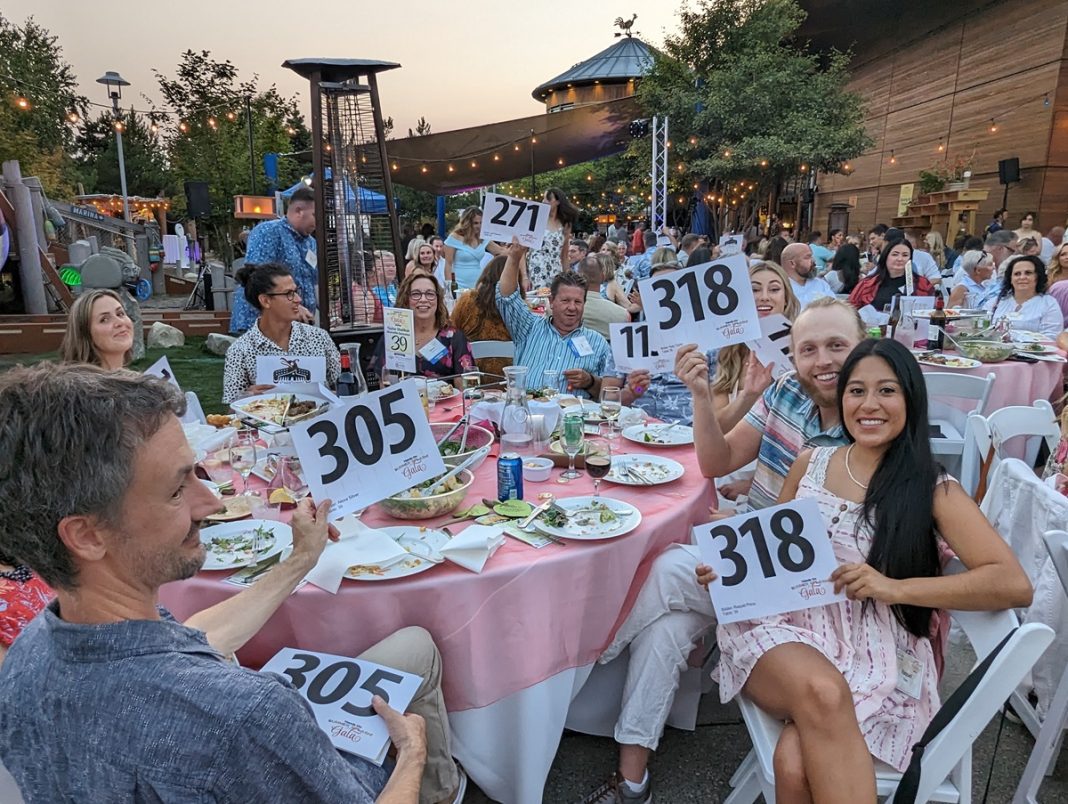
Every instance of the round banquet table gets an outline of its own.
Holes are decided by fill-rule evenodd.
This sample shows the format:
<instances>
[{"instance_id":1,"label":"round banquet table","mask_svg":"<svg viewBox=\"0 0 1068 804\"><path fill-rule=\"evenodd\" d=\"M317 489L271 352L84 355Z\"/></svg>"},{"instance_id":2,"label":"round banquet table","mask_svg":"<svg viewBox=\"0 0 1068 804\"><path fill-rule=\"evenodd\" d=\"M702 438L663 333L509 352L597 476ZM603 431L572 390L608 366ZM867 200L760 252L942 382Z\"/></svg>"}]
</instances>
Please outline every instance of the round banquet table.
<instances>
[{"instance_id":1,"label":"round banquet table","mask_svg":"<svg viewBox=\"0 0 1068 804\"><path fill-rule=\"evenodd\" d=\"M684 476L664 486L634 487L602 482L601 496L627 501L640 509L643 521L630 533L611 540L548 545L538 550L508 537L478 575L447 561L420 574L390 581L343 581L337 596L309 584L290 595L256 636L237 655L244 666L258 667L285 646L353 656L402 627L423 626L433 637L443 659L443 689L454 737L453 752L480 788L497 801L539 803L571 703L627 613L655 557L672 542L689 542L691 525L707 520L712 484L701 476L692 446L650 448L619 438L613 441L614 454L645 453L673 458L685 467ZM240 591L222 580L234 571L202 572L192 579L163 586L160 601L181 620ZM591 494L593 483L586 475L565 486L555 482L563 470L557 467L545 483L525 483L525 497L535 505L542 490L568 497ZM463 505L496 496L496 449L479 469ZM374 505L361 518L371 526L411 524L388 518ZM439 404L434 421L455 421L459 415L457 404ZM444 517L417 523L432 526L448 520ZM455 534L465 525L449 526Z\"/></svg>"},{"instance_id":2,"label":"round banquet table","mask_svg":"<svg viewBox=\"0 0 1068 804\"><path fill-rule=\"evenodd\" d=\"M995 379L986 408L987 414L1008 406L1030 406L1037 400L1052 400L1059 397L1064 378L1065 363L1042 361L1031 363L1012 361L1003 361L994 363L986 363L974 369L953 369L925 364L920 364L924 373L937 372L961 373L985 378L991 372L995 374Z\"/></svg>"}]
</instances>

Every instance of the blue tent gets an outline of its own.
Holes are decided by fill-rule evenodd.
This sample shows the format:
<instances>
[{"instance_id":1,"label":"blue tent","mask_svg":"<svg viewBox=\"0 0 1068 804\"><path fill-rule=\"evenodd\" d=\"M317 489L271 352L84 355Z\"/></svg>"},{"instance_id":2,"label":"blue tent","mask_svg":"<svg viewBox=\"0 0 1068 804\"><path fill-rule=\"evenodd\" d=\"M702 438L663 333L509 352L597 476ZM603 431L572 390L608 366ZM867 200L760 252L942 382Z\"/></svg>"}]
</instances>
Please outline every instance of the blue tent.
<instances>
[{"instance_id":1,"label":"blue tent","mask_svg":"<svg viewBox=\"0 0 1068 804\"><path fill-rule=\"evenodd\" d=\"M383 214L387 213L386 196L358 185L359 205L361 214ZM356 212L356 196L350 183L345 181L346 197L346 211L352 215ZM291 187L281 192L282 197L288 199L297 188L308 185L302 180Z\"/></svg>"}]
</instances>

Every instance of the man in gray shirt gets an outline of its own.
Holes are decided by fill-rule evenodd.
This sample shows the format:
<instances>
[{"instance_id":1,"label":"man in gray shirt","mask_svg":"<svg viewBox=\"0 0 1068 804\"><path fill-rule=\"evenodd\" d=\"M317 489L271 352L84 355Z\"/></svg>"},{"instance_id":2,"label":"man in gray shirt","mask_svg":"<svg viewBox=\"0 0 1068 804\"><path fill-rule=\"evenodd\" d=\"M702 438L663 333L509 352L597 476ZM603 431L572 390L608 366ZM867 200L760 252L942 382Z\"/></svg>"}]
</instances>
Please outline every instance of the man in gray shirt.
<instances>
[{"instance_id":1,"label":"man in gray shirt","mask_svg":"<svg viewBox=\"0 0 1068 804\"><path fill-rule=\"evenodd\" d=\"M46 802L407 802L449 800L457 773L438 737L438 789L424 779L430 723L440 708L440 659L425 631L406 628L370 649L363 658L423 675L422 696L427 716L399 714L377 695L371 705L385 720L397 754L392 771L335 750L302 697L283 677L245 670L224 659L257 631L318 559L329 537L329 502L302 501L292 519L293 553L255 586L180 623L157 603L161 585L193 576L206 560L198 523L221 506L194 474L194 458L178 419L186 404L179 391L160 379L123 372L108 373L93 366L43 364L0 376L0 551L31 567L56 591L56 600L16 638L0 671L0 758L14 777L27 803Z\"/></svg>"}]
</instances>

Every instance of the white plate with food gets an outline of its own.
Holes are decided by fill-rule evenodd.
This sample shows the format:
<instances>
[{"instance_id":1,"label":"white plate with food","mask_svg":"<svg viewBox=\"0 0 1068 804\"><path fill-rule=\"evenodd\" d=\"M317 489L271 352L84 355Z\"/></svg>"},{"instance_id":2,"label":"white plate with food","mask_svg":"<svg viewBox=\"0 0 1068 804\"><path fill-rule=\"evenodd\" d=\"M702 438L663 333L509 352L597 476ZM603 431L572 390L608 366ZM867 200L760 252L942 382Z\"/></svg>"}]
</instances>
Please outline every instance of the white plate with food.
<instances>
[{"instance_id":1,"label":"white plate with food","mask_svg":"<svg viewBox=\"0 0 1068 804\"><path fill-rule=\"evenodd\" d=\"M202 570L219 570L243 568L259 562L268 557L281 552L292 545L292 532L289 526L278 521L262 520L248 520L217 525L200 530L200 541L206 547L207 557ZM260 542L258 552L253 551L255 537L258 532Z\"/></svg>"},{"instance_id":2,"label":"white plate with food","mask_svg":"<svg viewBox=\"0 0 1068 804\"><path fill-rule=\"evenodd\" d=\"M1056 346L1048 343L1026 342L1013 342L1014 350L1019 353L1033 355L1039 355L1043 354L1054 355L1059 354Z\"/></svg>"},{"instance_id":3,"label":"white plate with food","mask_svg":"<svg viewBox=\"0 0 1068 804\"><path fill-rule=\"evenodd\" d=\"M921 364L941 368L966 370L980 367L984 364L977 360L961 356L953 356L934 354L929 354L921 357L917 357L917 361Z\"/></svg>"},{"instance_id":4,"label":"white plate with food","mask_svg":"<svg viewBox=\"0 0 1068 804\"><path fill-rule=\"evenodd\" d=\"M248 497L243 495L227 497L222 500L226 509L222 512L209 515L205 519L209 521L218 522L230 522L242 519L251 515L251 504Z\"/></svg>"},{"instance_id":5,"label":"white plate with food","mask_svg":"<svg viewBox=\"0 0 1068 804\"><path fill-rule=\"evenodd\" d=\"M636 486L648 486L669 483L683 476L685 468L679 463L671 459L653 455L632 455L617 455L612 457L611 469L604 479L617 484Z\"/></svg>"},{"instance_id":6,"label":"white plate with food","mask_svg":"<svg viewBox=\"0 0 1068 804\"><path fill-rule=\"evenodd\" d=\"M381 527L380 531L392 537L403 549L409 552L410 556L386 567L375 565L355 565L348 568L344 577L352 580L363 581L380 581L397 579L425 572L440 563L441 556L440 550L449 540L448 534L436 529L414 526Z\"/></svg>"},{"instance_id":7,"label":"white plate with food","mask_svg":"<svg viewBox=\"0 0 1068 804\"><path fill-rule=\"evenodd\" d=\"M973 318L988 315L987 311L961 308L945 308L942 312L950 319ZM929 318L934 314L935 310L931 309L922 309L920 310L914 310L909 313L910 317L925 319Z\"/></svg>"},{"instance_id":8,"label":"white plate with food","mask_svg":"<svg viewBox=\"0 0 1068 804\"><path fill-rule=\"evenodd\" d=\"M1049 337L1038 332L1023 330L1010 329L1009 333L1011 340L1015 343L1047 343L1051 341Z\"/></svg>"},{"instance_id":9,"label":"white plate with food","mask_svg":"<svg viewBox=\"0 0 1068 804\"><path fill-rule=\"evenodd\" d=\"M449 382L440 380L428 380L428 387L432 393L436 391L438 400L444 400L452 397L458 394L460 390L456 386Z\"/></svg>"},{"instance_id":10,"label":"white plate with food","mask_svg":"<svg viewBox=\"0 0 1068 804\"><path fill-rule=\"evenodd\" d=\"M321 398L302 394L277 393L259 395L243 398L231 403L230 407L235 413L257 422L278 427L284 427L322 413L329 408L329 403Z\"/></svg>"},{"instance_id":11,"label":"white plate with food","mask_svg":"<svg viewBox=\"0 0 1068 804\"><path fill-rule=\"evenodd\" d=\"M639 424L624 428L621 433L623 437L633 442L647 446L670 446L689 445L694 443L693 431L692 427L680 424Z\"/></svg>"},{"instance_id":12,"label":"white plate with food","mask_svg":"<svg viewBox=\"0 0 1068 804\"><path fill-rule=\"evenodd\" d=\"M554 506L549 508L534 521L538 530L559 538L589 541L611 539L628 533L640 524L642 517L638 509L626 502L606 497L583 496L557 500Z\"/></svg>"}]
</instances>

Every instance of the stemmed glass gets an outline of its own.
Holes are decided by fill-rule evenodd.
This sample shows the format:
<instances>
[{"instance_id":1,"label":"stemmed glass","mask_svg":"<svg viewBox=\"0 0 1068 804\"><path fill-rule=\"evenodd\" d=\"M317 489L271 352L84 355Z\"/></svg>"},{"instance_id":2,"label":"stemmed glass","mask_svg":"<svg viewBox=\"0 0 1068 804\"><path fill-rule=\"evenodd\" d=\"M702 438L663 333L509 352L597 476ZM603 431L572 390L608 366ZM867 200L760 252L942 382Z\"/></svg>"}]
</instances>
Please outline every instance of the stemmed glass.
<instances>
[{"instance_id":1,"label":"stemmed glass","mask_svg":"<svg viewBox=\"0 0 1068 804\"><path fill-rule=\"evenodd\" d=\"M242 428L233 436L229 448L230 467L241 476L243 481L242 495L248 495L248 478L258 459L257 432L254 428Z\"/></svg>"},{"instance_id":2,"label":"stemmed glass","mask_svg":"<svg viewBox=\"0 0 1068 804\"><path fill-rule=\"evenodd\" d=\"M601 415L608 421L610 426L608 430L607 437L611 439L616 437L615 430L615 424L620 414L622 406L622 388L607 387L602 389L600 399Z\"/></svg>"},{"instance_id":3,"label":"stemmed glass","mask_svg":"<svg viewBox=\"0 0 1068 804\"><path fill-rule=\"evenodd\" d=\"M585 465L587 474L594 480L594 497L599 497L599 486L602 478L608 474L611 468L611 459L612 449L611 442L602 436L586 437Z\"/></svg>"},{"instance_id":4,"label":"stemmed glass","mask_svg":"<svg viewBox=\"0 0 1068 804\"><path fill-rule=\"evenodd\" d=\"M584 442L584 418L580 410L564 414L562 436L560 440L562 447L569 459L569 468L561 475L562 479L570 480L581 477L581 473L575 469L575 458L582 450Z\"/></svg>"},{"instance_id":5,"label":"stemmed glass","mask_svg":"<svg viewBox=\"0 0 1068 804\"><path fill-rule=\"evenodd\" d=\"M299 501L309 494L310 490L300 473L300 462L296 457L286 456L279 456L277 463L277 475L278 487L284 489L295 501Z\"/></svg>"}]
</instances>

